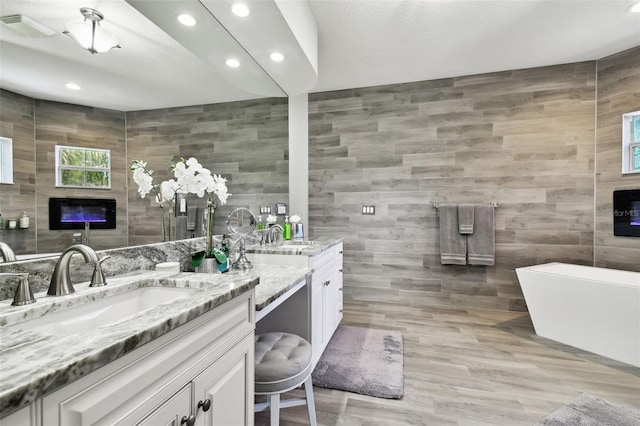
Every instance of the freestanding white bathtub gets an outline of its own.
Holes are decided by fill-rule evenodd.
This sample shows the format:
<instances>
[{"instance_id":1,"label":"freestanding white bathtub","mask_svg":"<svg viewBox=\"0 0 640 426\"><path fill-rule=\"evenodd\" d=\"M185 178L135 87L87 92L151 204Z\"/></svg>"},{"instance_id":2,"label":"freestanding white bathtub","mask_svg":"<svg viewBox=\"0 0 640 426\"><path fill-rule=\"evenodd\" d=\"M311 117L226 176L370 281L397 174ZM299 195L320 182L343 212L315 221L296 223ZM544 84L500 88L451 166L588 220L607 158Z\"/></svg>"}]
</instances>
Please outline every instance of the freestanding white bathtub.
<instances>
[{"instance_id":1,"label":"freestanding white bathtub","mask_svg":"<svg viewBox=\"0 0 640 426\"><path fill-rule=\"evenodd\" d=\"M638 367L640 367L640 273L634 272L593 267L560 263L550 263L516 269L536 334L569 345Z\"/></svg>"}]
</instances>

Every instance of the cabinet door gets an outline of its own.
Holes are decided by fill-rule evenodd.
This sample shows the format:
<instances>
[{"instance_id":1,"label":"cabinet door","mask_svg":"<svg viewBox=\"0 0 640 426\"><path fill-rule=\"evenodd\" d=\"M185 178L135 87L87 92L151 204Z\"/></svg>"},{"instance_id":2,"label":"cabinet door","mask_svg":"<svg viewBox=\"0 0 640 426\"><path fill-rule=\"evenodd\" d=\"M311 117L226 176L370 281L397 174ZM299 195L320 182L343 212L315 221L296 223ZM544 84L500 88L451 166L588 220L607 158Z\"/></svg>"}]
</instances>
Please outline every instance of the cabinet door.
<instances>
[{"instance_id":1,"label":"cabinet door","mask_svg":"<svg viewBox=\"0 0 640 426\"><path fill-rule=\"evenodd\" d=\"M343 299L344 295L343 266L343 244L341 243L336 246L335 269L336 292L335 294L336 310L336 314L334 326L334 333L339 325L343 317Z\"/></svg>"},{"instance_id":2,"label":"cabinet door","mask_svg":"<svg viewBox=\"0 0 640 426\"><path fill-rule=\"evenodd\" d=\"M325 265L314 272L312 276L311 289L311 331L312 361L314 365L318 361L326 346L328 340L325 340L325 290L326 284L330 281L331 273L331 265Z\"/></svg>"},{"instance_id":3,"label":"cabinet door","mask_svg":"<svg viewBox=\"0 0 640 426\"><path fill-rule=\"evenodd\" d=\"M254 337L253 332L201 373L193 380L195 402L191 412L196 414L196 425L201 426L205 425L210 426L218 425L233 426L252 426L254 419L253 413L254 377ZM210 404L210 408L206 411L201 407Z\"/></svg>"},{"instance_id":4,"label":"cabinet door","mask_svg":"<svg viewBox=\"0 0 640 426\"><path fill-rule=\"evenodd\" d=\"M191 384L188 384L175 394L171 398L161 405L148 416L137 424L140 426L180 426L183 417L188 417L190 413L191 397Z\"/></svg>"}]
</instances>

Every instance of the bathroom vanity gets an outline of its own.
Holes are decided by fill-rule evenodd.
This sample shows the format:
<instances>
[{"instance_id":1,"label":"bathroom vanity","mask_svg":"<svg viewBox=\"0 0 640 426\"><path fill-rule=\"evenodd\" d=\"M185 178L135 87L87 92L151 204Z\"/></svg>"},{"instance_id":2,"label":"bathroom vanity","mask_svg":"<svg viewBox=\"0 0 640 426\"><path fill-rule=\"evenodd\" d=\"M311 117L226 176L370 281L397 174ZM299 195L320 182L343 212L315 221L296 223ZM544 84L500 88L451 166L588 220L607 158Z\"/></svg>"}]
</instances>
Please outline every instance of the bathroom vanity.
<instances>
[{"instance_id":1,"label":"bathroom vanity","mask_svg":"<svg viewBox=\"0 0 640 426\"><path fill-rule=\"evenodd\" d=\"M279 299L269 301L268 305L261 301L258 296L256 304L257 332L280 331L290 332L302 336L312 344L312 362L315 366L342 319L343 315L343 239L318 238L312 241L304 241L296 242L286 241L282 244L274 246L264 246L256 245L247 247L247 257L250 261L260 264L301 266L311 268L313 273L307 285L302 288L293 288ZM294 315L299 321L290 321Z\"/></svg>"},{"instance_id":2,"label":"bathroom vanity","mask_svg":"<svg viewBox=\"0 0 640 426\"><path fill-rule=\"evenodd\" d=\"M121 276L109 276L107 287L89 288L87 283L76 285L76 293L60 297L46 297L42 292L36 293L37 303L13 308L8 300L0 301L0 425L44 425L217 424L253 424L253 338L256 324L271 327L280 323L305 324L302 335L312 341L316 363L341 318L341 298L342 240L314 242L294 247L282 246L252 249L254 268L245 272L234 271L224 274L175 273L160 271L131 271ZM100 322L101 314L118 305L118 316ZM98 323L87 319L87 313L96 314ZM159 296L167 292L171 293L168 302ZM83 321L73 321L77 309ZM140 304L126 304L139 298Z\"/></svg>"}]
</instances>

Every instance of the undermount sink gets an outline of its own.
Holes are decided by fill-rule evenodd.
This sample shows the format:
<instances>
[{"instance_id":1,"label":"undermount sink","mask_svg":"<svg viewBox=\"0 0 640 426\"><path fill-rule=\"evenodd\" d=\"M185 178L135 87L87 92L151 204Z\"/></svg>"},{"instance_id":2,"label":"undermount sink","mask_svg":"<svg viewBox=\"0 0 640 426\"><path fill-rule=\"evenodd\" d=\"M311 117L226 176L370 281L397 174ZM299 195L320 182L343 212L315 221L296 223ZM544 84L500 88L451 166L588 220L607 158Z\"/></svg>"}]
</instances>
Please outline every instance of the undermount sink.
<instances>
[{"instance_id":1,"label":"undermount sink","mask_svg":"<svg viewBox=\"0 0 640 426\"><path fill-rule=\"evenodd\" d=\"M99 327L117 322L123 319L163 304L171 302L190 295L199 289L187 288L159 287L142 287L140 288L86 303L16 324L15 328L25 330L31 330L60 335L71 335L93 330Z\"/></svg>"}]
</instances>

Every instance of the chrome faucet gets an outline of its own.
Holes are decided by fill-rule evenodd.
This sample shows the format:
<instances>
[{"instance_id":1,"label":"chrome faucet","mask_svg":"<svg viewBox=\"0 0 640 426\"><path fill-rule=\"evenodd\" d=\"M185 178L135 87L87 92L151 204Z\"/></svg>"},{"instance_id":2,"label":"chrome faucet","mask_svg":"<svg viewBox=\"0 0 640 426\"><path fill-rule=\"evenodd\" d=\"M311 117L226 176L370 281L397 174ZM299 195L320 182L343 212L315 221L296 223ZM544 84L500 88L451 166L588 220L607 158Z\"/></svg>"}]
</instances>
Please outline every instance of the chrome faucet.
<instances>
[{"instance_id":1,"label":"chrome faucet","mask_svg":"<svg viewBox=\"0 0 640 426\"><path fill-rule=\"evenodd\" d=\"M92 287L106 285L106 280L100 264L111 256L106 256L100 259L95 251L89 246L82 244L74 244L66 249L61 255L57 262L52 276L47 294L56 296L69 294L75 292L70 279L69 270L70 260L75 251L83 255L85 262L94 265L94 269L90 285Z\"/></svg>"},{"instance_id":2,"label":"chrome faucet","mask_svg":"<svg viewBox=\"0 0 640 426\"><path fill-rule=\"evenodd\" d=\"M19 283L15 293L13 301L11 304L13 306L20 306L30 304L36 302L36 300L31 289L29 285L28 278L29 273L19 273L10 272L6 273L0 273L0 277L11 278L19 278Z\"/></svg>"},{"instance_id":3,"label":"chrome faucet","mask_svg":"<svg viewBox=\"0 0 640 426\"><path fill-rule=\"evenodd\" d=\"M0 255L2 255L4 262L8 262L17 260L17 259L14 252L10 247L9 245L3 242L0 242Z\"/></svg>"},{"instance_id":4,"label":"chrome faucet","mask_svg":"<svg viewBox=\"0 0 640 426\"><path fill-rule=\"evenodd\" d=\"M281 240L283 231L283 227L279 224L274 224L274 225L270 227L263 237L264 239L264 243L268 244L270 243L277 242L278 238L279 235Z\"/></svg>"}]
</instances>

